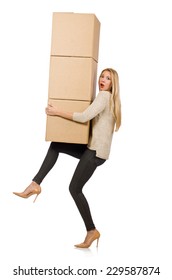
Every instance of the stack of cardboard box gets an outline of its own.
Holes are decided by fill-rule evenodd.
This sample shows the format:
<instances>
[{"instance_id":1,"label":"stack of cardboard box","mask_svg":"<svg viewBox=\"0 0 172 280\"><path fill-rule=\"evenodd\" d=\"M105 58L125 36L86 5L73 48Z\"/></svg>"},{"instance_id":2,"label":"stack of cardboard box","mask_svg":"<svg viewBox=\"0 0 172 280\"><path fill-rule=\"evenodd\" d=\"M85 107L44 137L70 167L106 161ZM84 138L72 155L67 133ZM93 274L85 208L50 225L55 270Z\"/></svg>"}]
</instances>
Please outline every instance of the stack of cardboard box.
<instances>
[{"instance_id":1,"label":"stack of cardboard box","mask_svg":"<svg viewBox=\"0 0 172 280\"><path fill-rule=\"evenodd\" d=\"M98 56L99 44L100 22L94 14L64 13L53 12L52 33L51 51L50 60L49 87L48 96L48 102L57 107L59 110L73 112L81 112L86 109L95 97ZM89 131L89 122L85 124L78 123L55 116L47 116L46 133L46 141L64 142L73 143L88 143Z\"/></svg>"}]
</instances>

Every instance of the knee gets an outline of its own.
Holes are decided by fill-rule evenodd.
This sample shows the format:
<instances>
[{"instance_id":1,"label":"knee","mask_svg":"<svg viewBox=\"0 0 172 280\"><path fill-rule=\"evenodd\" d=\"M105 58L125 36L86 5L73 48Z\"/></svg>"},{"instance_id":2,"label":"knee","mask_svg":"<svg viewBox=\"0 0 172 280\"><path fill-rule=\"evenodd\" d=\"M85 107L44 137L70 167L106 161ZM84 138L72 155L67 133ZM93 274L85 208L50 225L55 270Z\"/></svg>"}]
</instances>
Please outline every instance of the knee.
<instances>
[{"instance_id":1,"label":"knee","mask_svg":"<svg viewBox=\"0 0 172 280\"><path fill-rule=\"evenodd\" d=\"M69 186L69 191L72 197L75 197L76 196L76 192L74 187L71 183Z\"/></svg>"},{"instance_id":2,"label":"knee","mask_svg":"<svg viewBox=\"0 0 172 280\"><path fill-rule=\"evenodd\" d=\"M80 194L80 192L77 188L76 185L71 183L69 186L69 191L72 197L75 198Z\"/></svg>"}]
</instances>

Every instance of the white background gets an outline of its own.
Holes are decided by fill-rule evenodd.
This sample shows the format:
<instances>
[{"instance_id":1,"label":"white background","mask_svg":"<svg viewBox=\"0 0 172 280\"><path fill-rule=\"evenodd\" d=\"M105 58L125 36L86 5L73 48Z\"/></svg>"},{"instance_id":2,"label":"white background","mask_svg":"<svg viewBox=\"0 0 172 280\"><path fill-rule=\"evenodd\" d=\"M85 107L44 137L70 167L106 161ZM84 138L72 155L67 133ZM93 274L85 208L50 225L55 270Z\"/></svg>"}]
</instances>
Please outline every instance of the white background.
<instances>
[{"instance_id":1,"label":"white background","mask_svg":"<svg viewBox=\"0 0 172 280\"><path fill-rule=\"evenodd\" d=\"M172 51L171 32L172 23L170 1L166 0L108 0L104 1L96 0L79 1L69 0L31 0L27 1L17 0L7 0L0 3L0 81L1 107L0 111L1 131L0 159L1 163L0 210L1 219L0 250L1 259L0 272L1 279L30 279L30 276L13 276L13 269L18 267L27 268L33 267L44 268L65 268L69 265L74 268L95 268L104 271L97 276L86 276L87 279L108 279L106 266L159 266L162 274L150 276L110 276L119 279L155 279L170 280L171 247L171 189L172 183L171 174L172 144L171 122L172 118L171 103L172 86L171 81ZM23 191L31 181L41 164L49 145L45 140L46 117L44 111L47 102L52 16L55 11L64 12L95 13L101 23L101 29L98 74L104 67L113 67L119 72L122 108L122 127L114 136L110 159L98 169L85 188L85 194L89 201L95 223L101 234L98 252L94 243L88 250L74 249L74 244L83 241L86 233L83 223L68 190L68 185L78 160L62 155L60 156L58 162L42 183L42 192L34 205L33 198L22 199L13 195L12 191ZM37 276L37 279L54 279L59 276Z\"/></svg>"}]
</instances>

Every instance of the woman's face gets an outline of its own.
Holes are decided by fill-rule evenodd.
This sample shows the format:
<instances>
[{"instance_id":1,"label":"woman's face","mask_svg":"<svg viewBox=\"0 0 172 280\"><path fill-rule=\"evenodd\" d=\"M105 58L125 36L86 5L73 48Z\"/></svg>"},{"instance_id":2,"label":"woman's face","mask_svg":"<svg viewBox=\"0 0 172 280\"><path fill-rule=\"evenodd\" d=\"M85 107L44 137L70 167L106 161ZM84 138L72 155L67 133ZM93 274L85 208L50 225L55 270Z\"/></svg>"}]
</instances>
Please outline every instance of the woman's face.
<instances>
[{"instance_id":1,"label":"woman's face","mask_svg":"<svg viewBox=\"0 0 172 280\"><path fill-rule=\"evenodd\" d=\"M106 71L103 71L99 78L99 84L98 82L99 86L99 90L102 91L111 91L112 83L111 78L111 74L110 72L105 70Z\"/></svg>"}]
</instances>

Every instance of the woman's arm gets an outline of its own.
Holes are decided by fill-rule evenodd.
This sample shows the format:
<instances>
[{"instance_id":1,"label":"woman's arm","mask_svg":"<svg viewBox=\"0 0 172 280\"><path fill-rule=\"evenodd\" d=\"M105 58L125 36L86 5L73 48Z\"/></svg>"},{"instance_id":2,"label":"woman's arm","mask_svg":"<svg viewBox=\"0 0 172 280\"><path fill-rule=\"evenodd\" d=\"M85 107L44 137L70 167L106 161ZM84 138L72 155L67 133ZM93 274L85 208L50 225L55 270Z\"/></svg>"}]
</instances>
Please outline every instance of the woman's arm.
<instances>
[{"instance_id":1,"label":"woman's arm","mask_svg":"<svg viewBox=\"0 0 172 280\"><path fill-rule=\"evenodd\" d=\"M107 92L102 92L104 91L100 92L99 92L97 96L91 104L82 112L74 112L73 115L73 120L77 122L84 123L88 121L89 121L95 117L104 110L108 100L107 97Z\"/></svg>"},{"instance_id":2,"label":"woman's arm","mask_svg":"<svg viewBox=\"0 0 172 280\"><path fill-rule=\"evenodd\" d=\"M92 119L102 111L103 111L106 105L107 101L107 92L102 92L104 91L100 92L99 93L98 95L91 104L82 112L77 112L71 113L73 112L60 111L52 105L50 103L46 109L46 114L49 115L53 116L57 116L71 120L82 123L86 123L86 122L91 120Z\"/></svg>"},{"instance_id":3,"label":"woman's arm","mask_svg":"<svg viewBox=\"0 0 172 280\"><path fill-rule=\"evenodd\" d=\"M73 120L73 114L72 112L68 112L60 111L52 105L50 104L49 103L45 110L46 114L52 116L58 116L66 119Z\"/></svg>"}]
</instances>

